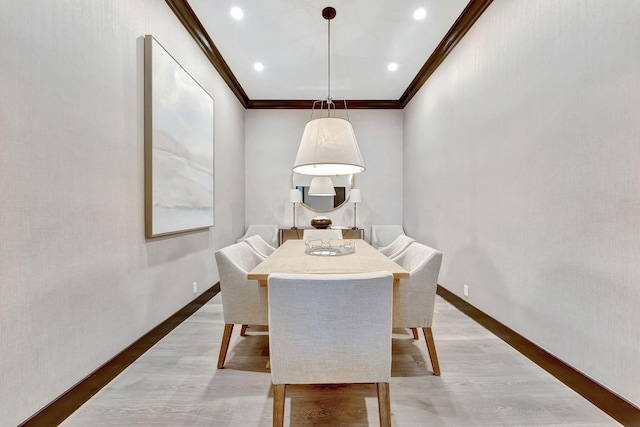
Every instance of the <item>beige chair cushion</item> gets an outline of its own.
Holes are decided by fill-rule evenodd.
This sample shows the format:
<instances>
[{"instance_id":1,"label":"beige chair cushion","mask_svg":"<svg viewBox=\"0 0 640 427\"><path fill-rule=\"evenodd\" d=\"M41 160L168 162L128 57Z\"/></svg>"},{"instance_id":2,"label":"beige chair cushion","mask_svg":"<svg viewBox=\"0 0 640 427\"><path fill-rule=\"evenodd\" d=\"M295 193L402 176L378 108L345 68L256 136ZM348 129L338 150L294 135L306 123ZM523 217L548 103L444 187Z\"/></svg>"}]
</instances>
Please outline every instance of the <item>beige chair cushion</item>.
<instances>
[{"instance_id":1,"label":"beige chair cushion","mask_svg":"<svg viewBox=\"0 0 640 427\"><path fill-rule=\"evenodd\" d=\"M398 236L392 243L387 246L382 247L378 248L379 251L388 257L393 258L397 256L407 248L411 243L415 242L415 239L412 238L403 234Z\"/></svg>"},{"instance_id":2,"label":"beige chair cushion","mask_svg":"<svg viewBox=\"0 0 640 427\"><path fill-rule=\"evenodd\" d=\"M269 318L271 372L273 384L308 384L390 382L391 357L392 275L388 271L378 273L314 275L272 274L268 280L270 313Z\"/></svg>"},{"instance_id":3,"label":"beige chair cushion","mask_svg":"<svg viewBox=\"0 0 640 427\"><path fill-rule=\"evenodd\" d=\"M371 232L371 245L378 248L390 245L399 235L405 234L403 229L401 225L372 225Z\"/></svg>"},{"instance_id":4,"label":"beige chair cushion","mask_svg":"<svg viewBox=\"0 0 640 427\"><path fill-rule=\"evenodd\" d=\"M219 250L215 253L216 261L220 278L220 283L224 322L228 324L268 325L268 311L267 288L259 286L257 281L247 279L247 274L263 260L260 256L251 249L248 244L240 242Z\"/></svg>"},{"instance_id":5,"label":"beige chair cushion","mask_svg":"<svg viewBox=\"0 0 640 427\"><path fill-rule=\"evenodd\" d=\"M246 243L254 250L265 259L267 257L277 249L271 246L259 235L248 236L244 241Z\"/></svg>"},{"instance_id":6,"label":"beige chair cushion","mask_svg":"<svg viewBox=\"0 0 640 427\"><path fill-rule=\"evenodd\" d=\"M273 225L253 224L248 227L244 235L237 240L238 243L244 240L253 235L260 235L269 245L273 247L277 247L278 243L278 225Z\"/></svg>"},{"instance_id":7,"label":"beige chair cushion","mask_svg":"<svg viewBox=\"0 0 640 427\"><path fill-rule=\"evenodd\" d=\"M398 285L394 287L393 307L393 327L414 328L431 327L433 317L438 276L442 260L442 253L418 242L413 242L394 261L410 272L410 278L401 279Z\"/></svg>"}]
</instances>

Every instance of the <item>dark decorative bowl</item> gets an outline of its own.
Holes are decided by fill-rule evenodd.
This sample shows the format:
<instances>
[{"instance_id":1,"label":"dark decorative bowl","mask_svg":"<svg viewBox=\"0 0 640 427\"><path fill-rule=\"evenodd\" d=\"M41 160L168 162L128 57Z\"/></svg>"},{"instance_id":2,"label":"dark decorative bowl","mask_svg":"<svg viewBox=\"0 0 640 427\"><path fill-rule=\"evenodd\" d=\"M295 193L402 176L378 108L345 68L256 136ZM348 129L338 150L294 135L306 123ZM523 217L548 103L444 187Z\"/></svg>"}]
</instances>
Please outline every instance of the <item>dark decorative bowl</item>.
<instances>
[{"instance_id":1,"label":"dark decorative bowl","mask_svg":"<svg viewBox=\"0 0 640 427\"><path fill-rule=\"evenodd\" d=\"M331 226L333 221L329 218L325 217L316 217L311 220L311 224L314 228L319 229L325 229Z\"/></svg>"}]
</instances>

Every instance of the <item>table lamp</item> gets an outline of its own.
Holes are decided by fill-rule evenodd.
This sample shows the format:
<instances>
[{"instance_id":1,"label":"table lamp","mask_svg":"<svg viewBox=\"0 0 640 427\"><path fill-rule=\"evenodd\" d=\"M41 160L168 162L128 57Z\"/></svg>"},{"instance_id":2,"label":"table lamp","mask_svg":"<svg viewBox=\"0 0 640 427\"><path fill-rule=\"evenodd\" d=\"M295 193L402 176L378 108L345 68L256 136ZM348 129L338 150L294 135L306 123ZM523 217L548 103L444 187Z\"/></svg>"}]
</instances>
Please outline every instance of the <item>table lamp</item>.
<instances>
[{"instance_id":1,"label":"table lamp","mask_svg":"<svg viewBox=\"0 0 640 427\"><path fill-rule=\"evenodd\" d=\"M301 195L299 190L297 189L290 189L289 196L289 202L292 203L293 209L293 225L290 229L297 229L296 224L296 212L295 207L296 203L302 202L301 201Z\"/></svg>"},{"instance_id":2,"label":"table lamp","mask_svg":"<svg viewBox=\"0 0 640 427\"><path fill-rule=\"evenodd\" d=\"M349 199L349 201L353 203L354 205L354 224L353 229L357 229L356 223L357 215L357 203L361 203L361 194L360 189L351 189Z\"/></svg>"}]
</instances>

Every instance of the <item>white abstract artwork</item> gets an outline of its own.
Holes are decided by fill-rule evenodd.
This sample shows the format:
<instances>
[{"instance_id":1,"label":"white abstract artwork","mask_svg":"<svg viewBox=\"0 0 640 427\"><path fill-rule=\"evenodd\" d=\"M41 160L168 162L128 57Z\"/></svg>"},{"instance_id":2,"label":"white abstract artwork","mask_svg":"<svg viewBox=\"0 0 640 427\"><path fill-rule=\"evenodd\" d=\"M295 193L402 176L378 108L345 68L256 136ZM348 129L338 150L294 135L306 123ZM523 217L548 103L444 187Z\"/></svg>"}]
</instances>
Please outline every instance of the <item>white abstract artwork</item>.
<instances>
[{"instance_id":1,"label":"white abstract artwork","mask_svg":"<svg viewBox=\"0 0 640 427\"><path fill-rule=\"evenodd\" d=\"M146 35L145 40L145 204L146 237L152 237L214 226L214 100L174 59L152 36Z\"/></svg>"}]
</instances>

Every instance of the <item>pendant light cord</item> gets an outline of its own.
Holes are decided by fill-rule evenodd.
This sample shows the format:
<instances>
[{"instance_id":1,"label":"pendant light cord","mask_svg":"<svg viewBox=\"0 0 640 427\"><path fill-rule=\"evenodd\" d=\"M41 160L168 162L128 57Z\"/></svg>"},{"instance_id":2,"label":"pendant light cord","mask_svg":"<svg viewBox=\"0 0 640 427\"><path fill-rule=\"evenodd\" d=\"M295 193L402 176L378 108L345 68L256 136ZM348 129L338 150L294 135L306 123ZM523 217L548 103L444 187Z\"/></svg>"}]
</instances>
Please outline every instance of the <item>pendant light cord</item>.
<instances>
[{"instance_id":1,"label":"pendant light cord","mask_svg":"<svg viewBox=\"0 0 640 427\"><path fill-rule=\"evenodd\" d=\"M331 35L330 24L331 20L329 19L327 20L328 24L328 95L327 93L328 108L329 108L331 101L331 83L330 85L331 77L331 52L330 33Z\"/></svg>"},{"instance_id":2,"label":"pendant light cord","mask_svg":"<svg viewBox=\"0 0 640 427\"><path fill-rule=\"evenodd\" d=\"M331 98L331 20L336 17L336 12L334 8L330 7L325 7L322 12L322 16L327 20L328 27L327 44L328 59L327 64L327 76L328 80L327 89L327 97L326 101L327 107L327 116L331 118L331 110L333 107L333 113L335 118L336 111L336 107ZM324 101L319 101L321 113L324 105ZM346 100L345 102L345 110L346 108ZM313 116L313 108L312 110L312 118ZM315 108L315 101L314 106ZM347 119L348 121L348 114Z\"/></svg>"}]
</instances>

